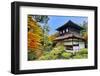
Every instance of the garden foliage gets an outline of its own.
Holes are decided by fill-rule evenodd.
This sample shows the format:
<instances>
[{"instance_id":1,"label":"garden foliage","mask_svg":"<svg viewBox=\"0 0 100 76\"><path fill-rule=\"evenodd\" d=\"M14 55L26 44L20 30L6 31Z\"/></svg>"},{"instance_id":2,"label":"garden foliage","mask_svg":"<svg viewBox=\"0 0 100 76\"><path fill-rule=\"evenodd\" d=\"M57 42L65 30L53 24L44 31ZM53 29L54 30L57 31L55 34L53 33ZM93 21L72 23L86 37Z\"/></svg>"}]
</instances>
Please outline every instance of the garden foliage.
<instances>
[{"instance_id":1,"label":"garden foliage","mask_svg":"<svg viewBox=\"0 0 100 76\"><path fill-rule=\"evenodd\" d=\"M88 58L88 53L87 48L81 49L77 52L67 52L64 47L63 44L64 43L55 44L57 43L53 40L58 36L58 33L56 33L52 35L49 36L48 34L49 30L48 23L47 25L48 17L46 16L28 16L28 60L50 60L65 59L79 59ZM83 34L84 39L88 40L87 39L87 35L84 31ZM42 22L43 26L42 28L39 24L39 22Z\"/></svg>"}]
</instances>

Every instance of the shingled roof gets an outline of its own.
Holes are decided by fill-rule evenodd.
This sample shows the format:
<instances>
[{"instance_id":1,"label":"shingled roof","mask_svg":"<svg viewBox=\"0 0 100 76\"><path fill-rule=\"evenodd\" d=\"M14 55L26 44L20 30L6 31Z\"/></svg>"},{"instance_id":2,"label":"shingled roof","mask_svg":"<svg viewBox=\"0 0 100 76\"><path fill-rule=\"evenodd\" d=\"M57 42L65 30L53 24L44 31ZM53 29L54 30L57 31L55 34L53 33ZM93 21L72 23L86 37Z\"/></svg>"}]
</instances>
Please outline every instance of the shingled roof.
<instances>
[{"instance_id":1,"label":"shingled roof","mask_svg":"<svg viewBox=\"0 0 100 76\"><path fill-rule=\"evenodd\" d=\"M66 35L57 37L57 38L54 39L57 40L62 40L70 38L75 38L84 40L80 35L72 34L68 34Z\"/></svg>"},{"instance_id":2,"label":"shingled roof","mask_svg":"<svg viewBox=\"0 0 100 76\"><path fill-rule=\"evenodd\" d=\"M59 27L55 30L59 31L64 29L68 27L73 28L80 30L84 29L83 28L77 24L73 22L70 20L69 21L60 27Z\"/></svg>"}]
</instances>

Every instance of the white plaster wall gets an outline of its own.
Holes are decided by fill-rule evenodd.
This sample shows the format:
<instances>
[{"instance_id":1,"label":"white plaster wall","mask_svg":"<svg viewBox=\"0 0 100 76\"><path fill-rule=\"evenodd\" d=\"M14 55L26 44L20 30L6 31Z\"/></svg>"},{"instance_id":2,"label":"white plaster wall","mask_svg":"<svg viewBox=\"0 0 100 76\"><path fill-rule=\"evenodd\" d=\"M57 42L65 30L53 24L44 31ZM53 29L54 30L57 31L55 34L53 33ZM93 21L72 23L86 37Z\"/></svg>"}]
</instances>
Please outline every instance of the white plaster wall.
<instances>
[{"instance_id":1,"label":"white plaster wall","mask_svg":"<svg viewBox=\"0 0 100 76\"><path fill-rule=\"evenodd\" d=\"M64 42L64 45L70 45L75 44L79 44L79 42Z\"/></svg>"},{"instance_id":2,"label":"white plaster wall","mask_svg":"<svg viewBox=\"0 0 100 76\"><path fill-rule=\"evenodd\" d=\"M79 42L79 45L80 49L85 48L85 43L83 42Z\"/></svg>"},{"instance_id":3,"label":"white plaster wall","mask_svg":"<svg viewBox=\"0 0 100 76\"><path fill-rule=\"evenodd\" d=\"M79 44L79 42L78 41L74 41L73 44Z\"/></svg>"},{"instance_id":4,"label":"white plaster wall","mask_svg":"<svg viewBox=\"0 0 100 76\"><path fill-rule=\"evenodd\" d=\"M72 45L72 42L64 42L64 45Z\"/></svg>"}]
</instances>

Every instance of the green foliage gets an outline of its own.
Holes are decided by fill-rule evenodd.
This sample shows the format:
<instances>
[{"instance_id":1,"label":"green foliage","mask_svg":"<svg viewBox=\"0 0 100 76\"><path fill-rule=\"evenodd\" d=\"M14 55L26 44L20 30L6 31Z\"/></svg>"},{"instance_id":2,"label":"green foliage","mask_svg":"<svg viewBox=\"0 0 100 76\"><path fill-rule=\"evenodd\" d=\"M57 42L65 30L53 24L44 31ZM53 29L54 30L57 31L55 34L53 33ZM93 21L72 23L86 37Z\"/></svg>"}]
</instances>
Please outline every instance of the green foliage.
<instances>
[{"instance_id":1,"label":"green foliage","mask_svg":"<svg viewBox=\"0 0 100 76\"><path fill-rule=\"evenodd\" d=\"M49 17L45 15L44 16L40 15L33 15L31 16L32 15L28 16L28 50L29 48L28 53L28 60L48 60L63 59L80 59L87 58L88 56L88 52L86 48L82 49L79 51L74 53L66 52L63 45L63 42L60 42L58 43L54 41L55 39L59 34L57 33L54 34L49 36L49 34L48 34L50 30L48 23ZM83 25L83 30L81 31L81 35L82 35L86 43L84 44L87 44L88 35L87 32L87 22L84 22ZM40 26L41 22L42 24L43 27Z\"/></svg>"},{"instance_id":2,"label":"green foliage","mask_svg":"<svg viewBox=\"0 0 100 76\"><path fill-rule=\"evenodd\" d=\"M84 58L88 58L88 54L83 54L82 57Z\"/></svg>"},{"instance_id":3,"label":"green foliage","mask_svg":"<svg viewBox=\"0 0 100 76\"><path fill-rule=\"evenodd\" d=\"M47 52L51 51L53 49L52 45L53 43L47 39L45 39L44 47L44 51Z\"/></svg>"},{"instance_id":4,"label":"green foliage","mask_svg":"<svg viewBox=\"0 0 100 76\"><path fill-rule=\"evenodd\" d=\"M28 52L28 60L35 60L36 58L36 56L34 52Z\"/></svg>"},{"instance_id":5,"label":"green foliage","mask_svg":"<svg viewBox=\"0 0 100 76\"><path fill-rule=\"evenodd\" d=\"M59 59L59 58L63 52L64 51L64 47L62 46L59 46L55 47L52 51L48 52L47 52L42 56L38 59L40 60L50 60Z\"/></svg>"},{"instance_id":6,"label":"green foliage","mask_svg":"<svg viewBox=\"0 0 100 76\"><path fill-rule=\"evenodd\" d=\"M50 60L63 59L83 59L88 57L88 54L87 49L82 49L78 52L75 52L74 54L70 52L66 52L64 49L64 46L56 46L55 48L48 52L46 51L44 51L43 55L38 58L38 60ZM35 60L36 58L35 54L33 53L34 54L29 54L29 60Z\"/></svg>"},{"instance_id":7,"label":"green foliage","mask_svg":"<svg viewBox=\"0 0 100 76\"><path fill-rule=\"evenodd\" d=\"M86 48L81 49L79 52L76 53L81 54L88 54L88 52Z\"/></svg>"},{"instance_id":8,"label":"green foliage","mask_svg":"<svg viewBox=\"0 0 100 76\"><path fill-rule=\"evenodd\" d=\"M85 48L80 50L79 52L75 52L74 54L70 52L66 52L64 49L64 46L60 45L58 46L57 46L49 52L44 52L44 56L43 54L39 59L40 60L49 60L62 59L83 59L88 57L88 53L86 48L85 50Z\"/></svg>"},{"instance_id":9,"label":"green foliage","mask_svg":"<svg viewBox=\"0 0 100 76\"><path fill-rule=\"evenodd\" d=\"M66 52L64 52L61 54L63 58L67 59L71 58L72 54L73 53Z\"/></svg>"},{"instance_id":10,"label":"green foliage","mask_svg":"<svg viewBox=\"0 0 100 76\"><path fill-rule=\"evenodd\" d=\"M82 59L84 57L82 55L76 54L76 55L72 57L75 59Z\"/></svg>"},{"instance_id":11,"label":"green foliage","mask_svg":"<svg viewBox=\"0 0 100 76\"><path fill-rule=\"evenodd\" d=\"M47 54L45 55L40 57L39 60L50 60L51 58L49 54Z\"/></svg>"},{"instance_id":12,"label":"green foliage","mask_svg":"<svg viewBox=\"0 0 100 76\"><path fill-rule=\"evenodd\" d=\"M75 59L81 59L89 57L88 56L88 52L86 48L81 49L78 53L77 51L73 57Z\"/></svg>"},{"instance_id":13,"label":"green foliage","mask_svg":"<svg viewBox=\"0 0 100 76\"><path fill-rule=\"evenodd\" d=\"M58 46L54 48L50 53L55 55L60 54L64 51L64 46Z\"/></svg>"},{"instance_id":14,"label":"green foliage","mask_svg":"<svg viewBox=\"0 0 100 76\"><path fill-rule=\"evenodd\" d=\"M52 53L47 53L47 54L40 57L39 60L54 60L58 58L58 55L50 54Z\"/></svg>"}]
</instances>

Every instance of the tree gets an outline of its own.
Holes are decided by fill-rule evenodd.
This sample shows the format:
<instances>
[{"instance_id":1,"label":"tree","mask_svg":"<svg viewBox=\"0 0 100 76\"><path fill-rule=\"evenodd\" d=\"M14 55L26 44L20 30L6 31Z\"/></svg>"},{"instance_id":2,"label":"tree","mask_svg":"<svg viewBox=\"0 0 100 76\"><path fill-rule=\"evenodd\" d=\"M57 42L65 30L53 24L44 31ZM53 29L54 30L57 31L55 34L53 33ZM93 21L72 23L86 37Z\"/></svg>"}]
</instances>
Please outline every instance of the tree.
<instances>
[{"instance_id":1,"label":"tree","mask_svg":"<svg viewBox=\"0 0 100 76\"><path fill-rule=\"evenodd\" d=\"M38 22L43 23L47 23L49 19L48 16L44 15L32 15L33 18Z\"/></svg>"},{"instance_id":2,"label":"tree","mask_svg":"<svg viewBox=\"0 0 100 76\"><path fill-rule=\"evenodd\" d=\"M84 21L83 20L83 25L84 31L87 31L88 29L87 24L88 26L88 22Z\"/></svg>"},{"instance_id":3,"label":"tree","mask_svg":"<svg viewBox=\"0 0 100 76\"><path fill-rule=\"evenodd\" d=\"M57 43L55 40L55 37L56 39L59 35L57 31L56 33L51 35L48 37L50 42L52 42L52 47L55 47Z\"/></svg>"},{"instance_id":4,"label":"tree","mask_svg":"<svg viewBox=\"0 0 100 76\"><path fill-rule=\"evenodd\" d=\"M49 44L48 31L49 33L49 27L48 23L49 17L45 15L33 15L32 17L38 22L43 24L43 43L44 51L46 51L50 50L49 47L50 42Z\"/></svg>"},{"instance_id":5,"label":"tree","mask_svg":"<svg viewBox=\"0 0 100 76\"><path fill-rule=\"evenodd\" d=\"M43 48L42 49L43 31L42 29L35 20L33 20L32 16L28 16L28 51L30 55L30 52L34 52L35 55L37 55L35 56L36 57L38 58L39 56L41 56ZM29 57L31 56L29 55ZM30 59L30 58L29 59Z\"/></svg>"},{"instance_id":6,"label":"tree","mask_svg":"<svg viewBox=\"0 0 100 76\"><path fill-rule=\"evenodd\" d=\"M49 36L49 40L52 41L54 41L57 36L58 38L59 34L58 32L55 33Z\"/></svg>"},{"instance_id":7,"label":"tree","mask_svg":"<svg viewBox=\"0 0 100 76\"><path fill-rule=\"evenodd\" d=\"M85 41L85 46L87 49L88 37L88 26L87 28L88 23L85 21L83 21L83 26L84 30L83 28L82 33L83 38Z\"/></svg>"},{"instance_id":8,"label":"tree","mask_svg":"<svg viewBox=\"0 0 100 76\"><path fill-rule=\"evenodd\" d=\"M31 32L28 32L28 48L35 49L36 49L41 45L40 42L40 36L38 36L38 35Z\"/></svg>"},{"instance_id":9,"label":"tree","mask_svg":"<svg viewBox=\"0 0 100 76\"><path fill-rule=\"evenodd\" d=\"M33 20L32 16L28 16L28 31L32 32L33 33L41 36L42 34L43 36L43 31L40 25L34 20Z\"/></svg>"}]
</instances>

